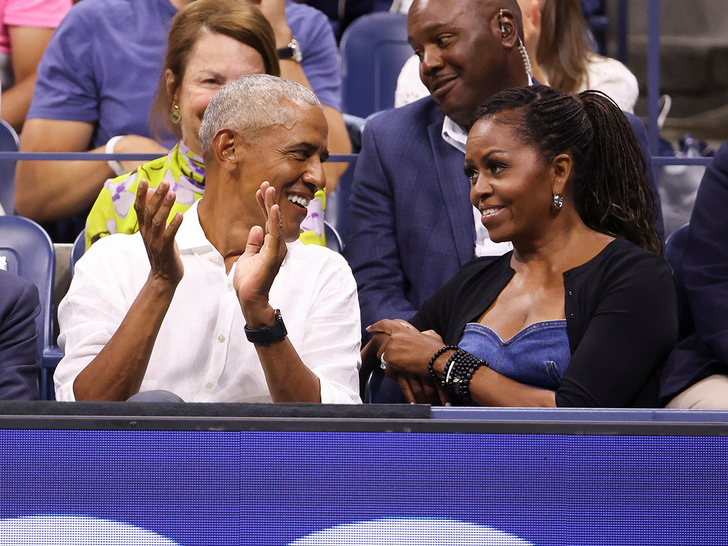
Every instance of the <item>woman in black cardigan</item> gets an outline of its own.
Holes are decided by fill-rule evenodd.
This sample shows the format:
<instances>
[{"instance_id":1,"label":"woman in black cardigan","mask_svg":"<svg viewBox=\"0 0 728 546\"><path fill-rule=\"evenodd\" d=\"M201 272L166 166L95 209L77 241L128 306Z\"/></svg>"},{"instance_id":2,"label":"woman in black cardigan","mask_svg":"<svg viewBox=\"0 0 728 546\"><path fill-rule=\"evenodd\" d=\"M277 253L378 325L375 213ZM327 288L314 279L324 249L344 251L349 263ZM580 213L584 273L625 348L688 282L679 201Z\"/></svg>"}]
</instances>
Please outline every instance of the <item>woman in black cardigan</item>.
<instances>
[{"instance_id":1,"label":"woman in black cardigan","mask_svg":"<svg viewBox=\"0 0 728 546\"><path fill-rule=\"evenodd\" d=\"M468 264L421 308L411 322L382 320L369 328L375 336L363 351L364 363L377 363L401 385L407 401L505 406L649 407L658 405L658 374L677 336L677 314L671 270L661 255L663 248L654 228L657 211L645 177L645 162L631 127L619 108L602 93L588 91L573 97L543 86L506 90L484 103L472 122L468 138L465 169L472 183L471 199L493 241L512 241L515 250L500 258L480 258Z\"/></svg>"}]
</instances>

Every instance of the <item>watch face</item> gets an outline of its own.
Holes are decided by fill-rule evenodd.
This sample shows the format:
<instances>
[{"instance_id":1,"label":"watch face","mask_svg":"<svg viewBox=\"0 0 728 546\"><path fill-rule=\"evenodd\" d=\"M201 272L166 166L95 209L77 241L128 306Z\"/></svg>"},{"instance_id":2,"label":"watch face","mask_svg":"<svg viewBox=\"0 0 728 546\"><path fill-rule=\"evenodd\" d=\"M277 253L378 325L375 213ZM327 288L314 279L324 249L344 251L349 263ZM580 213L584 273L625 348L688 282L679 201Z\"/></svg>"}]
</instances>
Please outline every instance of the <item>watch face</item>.
<instances>
[{"instance_id":1,"label":"watch face","mask_svg":"<svg viewBox=\"0 0 728 546\"><path fill-rule=\"evenodd\" d=\"M292 52L292 57L295 61L300 63L302 59L302 55L299 43L294 37L291 41L289 47Z\"/></svg>"}]
</instances>

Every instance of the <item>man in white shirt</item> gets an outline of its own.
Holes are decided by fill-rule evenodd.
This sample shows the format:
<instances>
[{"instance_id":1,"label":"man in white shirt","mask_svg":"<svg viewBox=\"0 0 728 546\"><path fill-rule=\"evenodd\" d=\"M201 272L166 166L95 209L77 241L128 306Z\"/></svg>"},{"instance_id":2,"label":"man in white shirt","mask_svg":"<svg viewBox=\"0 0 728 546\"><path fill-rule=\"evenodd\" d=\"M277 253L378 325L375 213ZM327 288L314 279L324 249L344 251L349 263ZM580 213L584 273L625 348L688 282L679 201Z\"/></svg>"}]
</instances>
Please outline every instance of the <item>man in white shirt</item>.
<instances>
[{"instance_id":1,"label":"man in white shirt","mask_svg":"<svg viewBox=\"0 0 728 546\"><path fill-rule=\"evenodd\" d=\"M58 400L125 400L140 391L160 390L172 392L186 401L358 403L359 315L355 282L345 261L336 253L296 241L308 202L325 183L322 165L327 156L327 125L319 100L303 86L267 75L245 76L226 85L208 106L199 134L207 170L205 197L183 216L179 213L166 225L174 196L165 182L148 199L146 183L141 183L135 206L141 231L133 236L115 235L99 240L78 263L73 283L59 310L60 344L66 353L54 376Z\"/></svg>"}]
</instances>

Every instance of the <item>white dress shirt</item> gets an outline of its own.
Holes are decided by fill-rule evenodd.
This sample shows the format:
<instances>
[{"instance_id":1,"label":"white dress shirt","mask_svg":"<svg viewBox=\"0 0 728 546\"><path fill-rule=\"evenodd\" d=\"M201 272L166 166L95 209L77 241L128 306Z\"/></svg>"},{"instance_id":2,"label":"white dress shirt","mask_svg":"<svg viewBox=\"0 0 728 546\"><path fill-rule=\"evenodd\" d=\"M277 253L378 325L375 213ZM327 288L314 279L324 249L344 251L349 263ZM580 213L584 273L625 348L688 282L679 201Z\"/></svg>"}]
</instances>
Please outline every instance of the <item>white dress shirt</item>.
<instances>
[{"instance_id":1,"label":"white dress shirt","mask_svg":"<svg viewBox=\"0 0 728 546\"><path fill-rule=\"evenodd\" d=\"M244 332L245 321L233 284L235 265L227 274L223 258L207 239L200 225L196 204L186 212L176 240L184 267L184 276L177 288L156 340L140 391L161 389L173 392L188 402L270 402L271 398L262 367L253 344L247 341ZM355 281L347 263L340 255L317 245L304 245L297 241L288 245L288 252L270 291L269 298L272 307L280 309L291 342L301 359L320 379L322 403L358 403L358 369L360 365L360 315ZM75 378L100 352L116 331L148 277L150 266L141 235L111 235L96 242L78 263L69 291L59 307L60 345L66 356L59 364L54 377L57 400L74 401L73 385Z\"/></svg>"}]
</instances>

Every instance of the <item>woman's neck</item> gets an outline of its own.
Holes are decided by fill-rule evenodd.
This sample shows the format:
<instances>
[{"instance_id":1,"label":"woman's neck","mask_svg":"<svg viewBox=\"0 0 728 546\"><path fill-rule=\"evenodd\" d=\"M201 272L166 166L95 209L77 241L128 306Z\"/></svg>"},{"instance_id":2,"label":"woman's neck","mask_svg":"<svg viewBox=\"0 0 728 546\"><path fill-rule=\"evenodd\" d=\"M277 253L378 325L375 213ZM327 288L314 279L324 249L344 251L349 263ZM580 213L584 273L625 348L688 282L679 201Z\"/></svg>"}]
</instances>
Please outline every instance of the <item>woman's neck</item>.
<instances>
[{"instance_id":1,"label":"woman's neck","mask_svg":"<svg viewBox=\"0 0 728 546\"><path fill-rule=\"evenodd\" d=\"M514 252L511 264L516 272L533 272L540 270L545 273L559 274L588 262L602 251L614 238L591 229L579 221L579 225L569 229L556 230L538 241L527 244L514 241Z\"/></svg>"}]
</instances>

